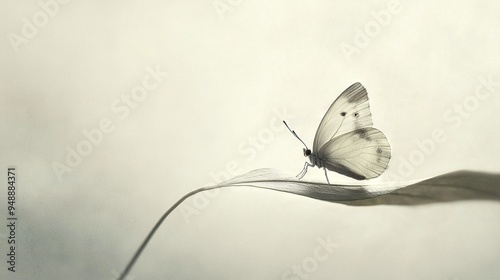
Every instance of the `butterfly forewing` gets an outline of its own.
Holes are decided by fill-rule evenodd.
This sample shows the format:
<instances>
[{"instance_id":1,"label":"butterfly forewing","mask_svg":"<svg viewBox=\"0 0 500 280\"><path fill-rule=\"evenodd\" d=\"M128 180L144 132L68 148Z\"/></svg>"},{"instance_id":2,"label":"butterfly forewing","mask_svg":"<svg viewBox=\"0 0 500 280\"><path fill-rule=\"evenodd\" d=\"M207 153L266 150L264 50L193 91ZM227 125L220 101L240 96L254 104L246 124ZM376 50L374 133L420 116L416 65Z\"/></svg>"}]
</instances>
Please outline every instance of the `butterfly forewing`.
<instances>
[{"instance_id":1,"label":"butterfly forewing","mask_svg":"<svg viewBox=\"0 0 500 280\"><path fill-rule=\"evenodd\" d=\"M383 133L375 128L370 127L366 128L361 128L341 135L330 140L321 147L317 153L318 157L323 158L323 165L328 169L359 180L365 179L369 179L377 177L387 168L391 155L390 146L387 139Z\"/></svg>"},{"instance_id":2,"label":"butterfly forewing","mask_svg":"<svg viewBox=\"0 0 500 280\"><path fill-rule=\"evenodd\" d=\"M333 138L358 129L372 126L372 120L369 106L367 93L364 87L359 83L355 83L348 88L335 100L326 113L321 122L316 133L313 145L313 153L321 149L323 145L324 145Z\"/></svg>"}]
</instances>

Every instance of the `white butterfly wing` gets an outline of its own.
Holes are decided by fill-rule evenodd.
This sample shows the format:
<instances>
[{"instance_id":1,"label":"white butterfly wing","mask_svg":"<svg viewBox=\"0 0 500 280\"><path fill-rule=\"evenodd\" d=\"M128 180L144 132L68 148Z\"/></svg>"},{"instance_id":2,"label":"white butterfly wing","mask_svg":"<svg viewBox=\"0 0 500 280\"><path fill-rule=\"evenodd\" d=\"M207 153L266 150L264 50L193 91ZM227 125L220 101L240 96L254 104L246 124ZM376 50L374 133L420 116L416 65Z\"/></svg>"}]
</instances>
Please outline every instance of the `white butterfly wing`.
<instances>
[{"instance_id":1,"label":"white butterfly wing","mask_svg":"<svg viewBox=\"0 0 500 280\"><path fill-rule=\"evenodd\" d=\"M363 128L352 131L334 138L329 141L321 147L317 154L323 161L323 165L330 170L360 180L378 177L387 167L391 156L391 150L387 139L383 133L375 128L370 127L368 128Z\"/></svg>"},{"instance_id":2,"label":"white butterfly wing","mask_svg":"<svg viewBox=\"0 0 500 280\"><path fill-rule=\"evenodd\" d=\"M319 150L326 143L336 136L337 136L362 128L370 127L373 125L371 116L366 89L359 83L355 83L345 90L332 104L321 121L316 133L313 145L313 153Z\"/></svg>"}]
</instances>

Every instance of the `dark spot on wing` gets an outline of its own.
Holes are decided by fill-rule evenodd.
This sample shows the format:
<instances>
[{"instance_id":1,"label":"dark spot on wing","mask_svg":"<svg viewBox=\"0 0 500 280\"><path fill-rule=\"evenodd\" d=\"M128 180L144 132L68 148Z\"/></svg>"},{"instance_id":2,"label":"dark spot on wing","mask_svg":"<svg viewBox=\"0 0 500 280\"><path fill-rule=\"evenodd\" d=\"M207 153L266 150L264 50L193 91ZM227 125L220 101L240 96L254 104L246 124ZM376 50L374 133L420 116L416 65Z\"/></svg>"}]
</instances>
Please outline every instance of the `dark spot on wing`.
<instances>
[{"instance_id":1,"label":"dark spot on wing","mask_svg":"<svg viewBox=\"0 0 500 280\"><path fill-rule=\"evenodd\" d=\"M382 153L382 149L381 148L377 148L377 153L380 154Z\"/></svg>"},{"instance_id":2,"label":"dark spot on wing","mask_svg":"<svg viewBox=\"0 0 500 280\"><path fill-rule=\"evenodd\" d=\"M355 116L353 117L358 117L359 115L358 111L357 113L356 111L353 115Z\"/></svg>"},{"instance_id":3,"label":"dark spot on wing","mask_svg":"<svg viewBox=\"0 0 500 280\"><path fill-rule=\"evenodd\" d=\"M363 128L356 130L356 134L359 135L360 138L365 139L368 141L371 141L371 137L368 134L368 130L364 128Z\"/></svg>"},{"instance_id":4,"label":"dark spot on wing","mask_svg":"<svg viewBox=\"0 0 500 280\"><path fill-rule=\"evenodd\" d=\"M346 115L346 112L340 112L342 113L339 115L344 116Z\"/></svg>"}]
</instances>

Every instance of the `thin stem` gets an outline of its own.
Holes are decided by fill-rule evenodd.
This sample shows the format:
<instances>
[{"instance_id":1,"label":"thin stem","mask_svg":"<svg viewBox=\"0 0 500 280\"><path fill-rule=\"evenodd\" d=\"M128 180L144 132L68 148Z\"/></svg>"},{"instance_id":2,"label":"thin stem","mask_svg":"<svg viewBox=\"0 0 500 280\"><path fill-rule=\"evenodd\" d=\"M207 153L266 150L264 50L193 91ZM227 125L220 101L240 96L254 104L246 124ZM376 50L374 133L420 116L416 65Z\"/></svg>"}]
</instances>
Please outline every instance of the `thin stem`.
<instances>
[{"instance_id":1,"label":"thin stem","mask_svg":"<svg viewBox=\"0 0 500 280\"><path fill-rule=\"evenodd\" d=\"M216 189L225 186L213 186L211 187L205 187L192 191L185 195L180 199L162 215L155 225L151 230L146 238L136 252L118 279L119 280L124 280L127 275L130 271L152 237L163 222L169 214L185 200L191 196L200 192Z\"/></svg>"}]
</instances>

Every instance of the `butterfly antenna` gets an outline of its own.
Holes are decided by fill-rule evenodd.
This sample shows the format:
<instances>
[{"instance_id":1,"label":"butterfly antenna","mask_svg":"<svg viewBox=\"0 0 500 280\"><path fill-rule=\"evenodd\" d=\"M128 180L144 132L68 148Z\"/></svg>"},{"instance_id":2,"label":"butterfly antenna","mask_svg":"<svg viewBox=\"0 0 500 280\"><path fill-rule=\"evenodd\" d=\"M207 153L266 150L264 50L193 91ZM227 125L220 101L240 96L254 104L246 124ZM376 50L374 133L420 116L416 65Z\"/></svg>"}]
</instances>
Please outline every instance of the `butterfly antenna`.
<instances>
[{"instance_id":1,"label":"butterfly antenna","mask_svg":"<svg viewBox=\"0 0 500 280\"><path fill-rule=\"evenodd\" d=\"M291 130L285 121L283 119L283 122L290 132L305 146L306 150L308 150L308 147L307 146L298 136L295 131Z\"/></svg>"}]
</instances>

